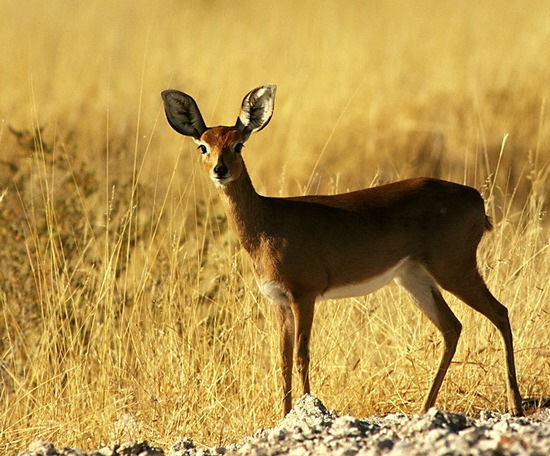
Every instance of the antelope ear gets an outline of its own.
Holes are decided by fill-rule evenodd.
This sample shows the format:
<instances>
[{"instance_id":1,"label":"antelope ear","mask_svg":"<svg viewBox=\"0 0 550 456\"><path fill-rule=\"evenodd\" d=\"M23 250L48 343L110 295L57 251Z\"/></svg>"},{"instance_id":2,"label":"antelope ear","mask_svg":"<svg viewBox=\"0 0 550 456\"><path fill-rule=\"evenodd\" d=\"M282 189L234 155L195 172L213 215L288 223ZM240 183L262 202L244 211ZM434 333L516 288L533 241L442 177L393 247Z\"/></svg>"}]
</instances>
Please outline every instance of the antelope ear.
<instances>
[{"instance_id":1,"label":"antelope ear","mask_svg":"<svg viewBox=\"0 0 550 456\"><path fill-rule=\"evenodd\" d=\"M192 137L197 140L199 139L207 128L199 109L194 99L185 93L175 90L166 90L161 93L164 104L167 120L174 130L183 135Z\"/></svg>"},{"instance_id":2,"label":"antelope ear","mask_svg":"<svg viewBox=\"0 0 550 456\"><path fill-rule=\"evenodd\" d=\"M268 124L273 114L274 108L274 103L276 91L276 85L263 85L249 92L244 98L242 104L241 112L237 120L236 127L247 138L253 133L261 130Z\"/></svg>"}]
</instances>

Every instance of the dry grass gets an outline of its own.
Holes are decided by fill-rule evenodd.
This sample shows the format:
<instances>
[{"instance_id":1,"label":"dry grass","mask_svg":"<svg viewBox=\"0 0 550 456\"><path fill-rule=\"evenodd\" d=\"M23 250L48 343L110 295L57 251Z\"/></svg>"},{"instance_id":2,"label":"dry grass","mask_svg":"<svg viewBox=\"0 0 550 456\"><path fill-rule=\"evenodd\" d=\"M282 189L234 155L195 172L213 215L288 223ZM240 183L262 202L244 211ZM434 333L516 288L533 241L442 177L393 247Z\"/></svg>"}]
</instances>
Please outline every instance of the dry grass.
<instances>
[{"instance_id":1,"label":"dry grass","mask_svg":"<svg viewBox=\"0 0 550 456\"><path fill-rule=\"evenodd\" d=\"M167 446L184 434L205 445L230 441L277 419L280 407L273 312L256 290L249 264L228 229L213 188L197 171L195 146L174 134L162 116L159 91L177 87L195 96L209 124L233 122L243 95L257 85L273 82L280 86L272 124L250 141L245 155L258 190L271 195L342 191L417 175L432 175L474 185L483 192L497 229L482 244L480 263L491 289L510 310L515 337L520 386L525 396L550 395L549 230L548 215L550 131L546 104L549 96L550 1L422 2L387 1L299 4L294 2L142 1L51 2L3 0L0 4L0 44L0 271L0 452L14 452L38 437L87 449L112 441L143 438ZM360 415L418 409L433 374L440 345L440 336L399 289L390 286L366 298L321 303L313 333L312 390L332 408ZM505 407L501 341L487 320L449 298L464 326L463 337L439 398L438 406L467 413Z\"/></svg>"}]
</instances>

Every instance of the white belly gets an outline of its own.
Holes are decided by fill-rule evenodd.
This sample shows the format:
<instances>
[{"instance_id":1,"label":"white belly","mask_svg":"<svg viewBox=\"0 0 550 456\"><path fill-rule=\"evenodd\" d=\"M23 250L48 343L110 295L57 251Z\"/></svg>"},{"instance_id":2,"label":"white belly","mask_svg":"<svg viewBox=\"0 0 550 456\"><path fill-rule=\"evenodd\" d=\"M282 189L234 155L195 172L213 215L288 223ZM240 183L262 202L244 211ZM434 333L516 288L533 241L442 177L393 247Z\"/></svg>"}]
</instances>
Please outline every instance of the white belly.
<instances>
[{"instance_id":1,"label":"white belly","mask_svg":"<svg viewBox=\"0 0 550 456\"><path fill-rule=\"evenodd\" d=\"M384 286L397 277L402 273L408 262L408 258L404 258L390 268L382 272L363 281L351 283L338 287L330 288L323 293L316 297L316 301L328 299L337 299L361 296L369 294ZM275 304L283 306L289 306L291 301L291 293L280 284L274 281L258 282L258 285L261 291L269 300Z\"/></svg>"},{"instance_id":2,"label":"white belly","mask_svg":"<svg viewBox=\"0 0 550 456\"><path fill-rule=\"evenodd\" d=\"M387 270L377 275L360 282L350 283L340 287L330 288L321 295L317 297L317 301L328 299L337 299L362 296L372 293L390 282L399 275L407 261L409 258L404 258L395 265Z\"/></svg>"}]
</instances>

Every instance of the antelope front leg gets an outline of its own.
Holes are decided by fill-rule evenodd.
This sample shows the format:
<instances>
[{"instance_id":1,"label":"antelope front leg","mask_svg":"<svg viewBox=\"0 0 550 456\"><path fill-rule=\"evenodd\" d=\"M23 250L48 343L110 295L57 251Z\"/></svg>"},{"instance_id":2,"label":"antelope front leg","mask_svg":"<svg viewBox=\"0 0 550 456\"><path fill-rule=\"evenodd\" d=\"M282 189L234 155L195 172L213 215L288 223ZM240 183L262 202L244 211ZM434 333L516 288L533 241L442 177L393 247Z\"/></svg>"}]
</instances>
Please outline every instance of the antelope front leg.
<instances>
[{"instance_id":1,"label":"antelope front leg","mask_svg":"<svg viewBox=\"0 0 550 456\"><path fill-rule=\"evenodd\" d=\"M309 349L309 345L313 319L314 311L314 299L305 299L303 300L294 302L291 307L294 315L295 325L296 357L296 362L302 385L303 390L303 394L310 394L309 373L309 364L310 360Z\"/></svg>"},{"instance_id":2,"label":"antelope front leg","mask_svg":"<svg viewBox=\"0 0 550 456\"><path fill-rule=\"evenodd\" d=\"M291 396L292 384L293 352L294 348L294 329L295 325L293 312L289 306L277 305L277 314L279 326L279 345L281 360L281 369L283 381L283 415L286 415L291 410L292 402L292 394Z\"/></svg>"}]
</instances>

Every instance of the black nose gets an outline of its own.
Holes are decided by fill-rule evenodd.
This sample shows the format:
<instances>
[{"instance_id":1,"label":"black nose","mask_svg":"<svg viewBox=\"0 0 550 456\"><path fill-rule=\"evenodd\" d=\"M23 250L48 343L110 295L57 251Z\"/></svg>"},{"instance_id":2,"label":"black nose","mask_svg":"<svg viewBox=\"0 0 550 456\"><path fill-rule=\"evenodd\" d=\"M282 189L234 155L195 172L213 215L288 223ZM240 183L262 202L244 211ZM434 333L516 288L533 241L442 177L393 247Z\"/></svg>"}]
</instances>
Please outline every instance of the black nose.
<instances>
[{"instance_id":1,"label":"black nose","mask_svg":"<svg viewBox=\"0 0 550 456\"><path fill-rule=\"evenodd\" d=\"M219 161L216 165L213 170L215 174L219 177L223 177L224 176L228 173L228 169L224 162L223 161Z\"/></svg>"}]
</instances>

